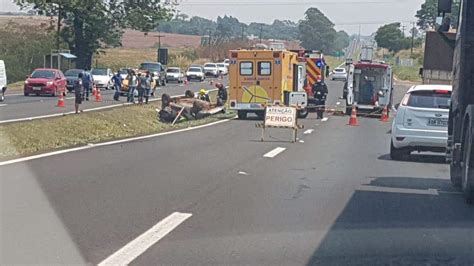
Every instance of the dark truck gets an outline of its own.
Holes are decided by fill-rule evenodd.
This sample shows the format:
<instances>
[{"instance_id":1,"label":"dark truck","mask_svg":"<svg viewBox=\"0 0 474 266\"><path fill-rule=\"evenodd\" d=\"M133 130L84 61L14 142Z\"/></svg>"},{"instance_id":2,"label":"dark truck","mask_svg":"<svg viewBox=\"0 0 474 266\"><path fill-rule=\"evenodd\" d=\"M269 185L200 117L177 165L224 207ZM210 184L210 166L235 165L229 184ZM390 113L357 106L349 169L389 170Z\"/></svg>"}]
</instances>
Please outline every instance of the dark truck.
<instances>
[{"instance_id":1,"label":"dark truck","mask_svg":"<svg viewBox=\"0 0 474 266\"><path fill-rule=\"evenodd\" d=\"M453 185L461 189L468 204L474 203L474 150L473 146L474 138L474 84L473 84L474 72L474 1L470 0L460 0L461 7L456 42L451 41L445 33L449 30L449 19L445 19L438 32L450 46L454 50L453 65L453 75L452 79L453 89L449 115L448 129L447 160L450 164L450 174ZM444 14L451 12L451 0L439 0L438 5L439 12Z\"/></svg>"},{"instance_id":2,"label":"dark truck","mask_svg":"<svg viewBox=\"0 0 474 266\"><path fill-rule=\"evenodd\" d=\"M446 32L442 35L436 31L427 31L426 36L423 67L420 71L420 75L423 81L423 84L439 84L450 85L452 81L453 55L454 51L449 45L455 41L456 36L456 32ZM446 42L446 37L450 41Z\"/></svg>"}]
</instances>

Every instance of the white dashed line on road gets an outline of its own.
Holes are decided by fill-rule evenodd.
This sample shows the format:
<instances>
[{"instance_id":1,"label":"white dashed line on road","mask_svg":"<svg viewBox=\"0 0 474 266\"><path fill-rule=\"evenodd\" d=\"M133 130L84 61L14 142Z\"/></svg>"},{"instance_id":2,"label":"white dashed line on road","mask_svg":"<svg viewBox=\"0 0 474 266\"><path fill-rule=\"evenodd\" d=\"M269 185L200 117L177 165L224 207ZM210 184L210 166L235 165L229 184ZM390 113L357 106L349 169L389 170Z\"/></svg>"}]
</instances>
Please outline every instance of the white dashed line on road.
<instances>
[{"instance_id":1,"label":"white dashed line on road","mask_svg":"<svg viewBox=\"0 0 474 266\"><path fill-rule=\"evenodd\" d=\"M304 134L304 135L308 135L313 133L314 131L314 129L309 129L305 131Z\"/></svg>"},{"instance_id":2,"label":"white dashed line on road","mask_svg":"<svg viewBox=\"0 0 474 266\"><path fill-rule=\"evenodd\" d=\"M133 240L100 263L98 264L99 266L112 265L128 265L134 260L176 228L177 227L186 220L193 215L189 213L181 213L175 212L161 221L144 233Z\"/></svg>"},{"instance_id":3,"label":"white dashed line on road","mask_svg":"<svg viewBox=\"0 0 474 266\"><path fill-rule=\"evenodd\" d=\"M336 105L340 105L342 103L338 102L337 101Z\"/></svg>"},{"instance_id":4,"label":"white dashed line on road","mask_svg":"<svg viewBox=\"0 0 474 266\"><path fill-rule=\"evenodd\" d=\"M268 158L273 158L277 156L279 154L286 150L286 148L279 147L265 154L263 157Z\"/></svg>"},{"instance_id":5,"label":"white dashed line on road","mask_svg":"<svg viewBox=\"0 0 474 266\"><path fill-rule=\"evenodd\" d=\"M0 108L1 107L7 106L7 104L0 104Z\"/></svg>"},{"instance_id":6,"label":"white dashed line on road","mask_svg":"<svg viewBox=\"0 0 474 266\"><path fill-rule=\"evenodd\" d=\"M328 121L329 118L327 117L325 117L320 121L324 122Z\"/></svg>"}]
</instances>

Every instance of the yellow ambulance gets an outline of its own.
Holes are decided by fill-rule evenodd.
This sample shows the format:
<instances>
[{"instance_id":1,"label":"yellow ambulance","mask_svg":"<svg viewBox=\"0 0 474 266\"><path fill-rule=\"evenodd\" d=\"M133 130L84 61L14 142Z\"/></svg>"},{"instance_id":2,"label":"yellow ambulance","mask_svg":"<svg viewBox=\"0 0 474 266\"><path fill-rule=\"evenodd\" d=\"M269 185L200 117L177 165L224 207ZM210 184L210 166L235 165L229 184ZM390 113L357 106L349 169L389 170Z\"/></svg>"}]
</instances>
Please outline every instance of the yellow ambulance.
<instances>
[{"instance_id":1,"label":"yellow ambulance","mask_svg":"<svg viewBox=\"0 0 474 266\"><path fill-rule=\"evenodd\" d=\"M254 113L263 118L265 107L268 105L279 105L296 106L300 107L299 116L303 118L307 116L307 95L304 90L305 68L305 64L298 62L298 54L287 51L261 50L230 50L229 79L229 105L231 110L237 110L239 119L245 119L248 113Z\"/></svg>"}]
</instances>

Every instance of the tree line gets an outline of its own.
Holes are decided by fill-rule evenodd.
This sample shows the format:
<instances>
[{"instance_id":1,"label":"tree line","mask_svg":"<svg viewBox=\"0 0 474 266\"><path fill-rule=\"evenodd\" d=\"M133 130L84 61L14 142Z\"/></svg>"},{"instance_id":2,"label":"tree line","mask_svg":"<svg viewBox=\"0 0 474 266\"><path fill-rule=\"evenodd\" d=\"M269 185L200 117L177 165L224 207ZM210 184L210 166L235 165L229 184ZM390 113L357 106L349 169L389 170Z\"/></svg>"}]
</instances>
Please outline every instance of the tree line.
<instances>
[{"instance_id":1,"label":"tree line","mask_svg":"<svg viewBox=\"0 0 474 266\"><path fill-rule=\"evenodd\" d=\"M219 16L216 21L196 16L190 17L185 14L179 14L172 19L161 23L157 30L168 33L187 34L191 35L208 36L220 40L226 41L238 39L245 39L250 36L265 39L288 40L288 41L299 40L304 48L308 49L321 50L327 54L332 54L341 51L349 45L350 41L350 37L345 31L335 31L335 24L328 19L318 8L309 8L305 14L305 18L298 22L287 20L275 20L270 24L253 22L248 24L241 22L236 18L232 16Z\"/></svg>"}]
</instances>

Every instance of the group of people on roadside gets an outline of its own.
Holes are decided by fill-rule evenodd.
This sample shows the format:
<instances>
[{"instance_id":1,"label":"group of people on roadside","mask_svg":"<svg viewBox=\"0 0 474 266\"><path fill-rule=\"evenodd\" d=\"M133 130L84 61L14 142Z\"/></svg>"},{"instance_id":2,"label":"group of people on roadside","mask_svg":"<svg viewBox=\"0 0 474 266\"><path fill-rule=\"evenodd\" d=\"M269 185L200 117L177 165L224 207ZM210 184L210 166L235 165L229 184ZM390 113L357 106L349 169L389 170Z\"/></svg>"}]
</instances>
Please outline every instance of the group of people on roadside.
<instances>
[{"instance_id":1,"label":"group of people on roadside","mask_svg":"<svg viewBox=\"0 0 474 266\"><path fill-rule=\"evenodd\" d=\"M222 83L218 83L214 86L218 89L217 94L217 101L216 105L219 106L224 106L226 103L228 98L228 94L226 89ZM209 102L211 101L208 93L209 92L204 89L201 89L198 94L198 99Z\"/></svg>"},{"instance_id":2,"label":"group of people on roadside","mask_svg":"<svg viewBox=\"0 0 474 266\"><path fill-rule=\"evenodd\" d=\"M125 80L127 80L128 91L127 92L127 102L135 103L135 90L138 94L138 104L144 104L142 103L148 104L150 96L154 95L153 94L153 85L154 75L148 71L145 73L137 73L133 70L129 70ZM120 94L122 89L124 79L123 79L119 71L112 78L114 84L115 92L114 96L114 100L119 101Z\"/></svg>"},{"instance_id":3,"label":"group of people on roadside","mask_svg":"<svg viewBox=\"0 0 474 266\"><path fill-rule=\"evenodd\" d=\"M149 98L154 95L153 86L154 75L148 71L145 73L137 73L133 70L129 70L126 78L128 86L127 98L127 102L135 103L135 91L137 91L138 97L138 104L149 104ZM79 73L78 78L75 82L74 86L75 96L75 110L76 114L80 112L79 109L80 103L81 105L84 100L88 102L90 93L92 91L94 82L92 76L88 71L86 71ZM114 85L115 92L113 97L114 101L118 101L121 93L124 80L119 71L111 78ZM228 97L226 89L222 83L218 83L214 86L218 89L217 96L217 106L225 106ZM198 99L205 101L210 102L210 98L207 91L205 89L201 89L198 94Z\"/></svg>"}]
</instances>

